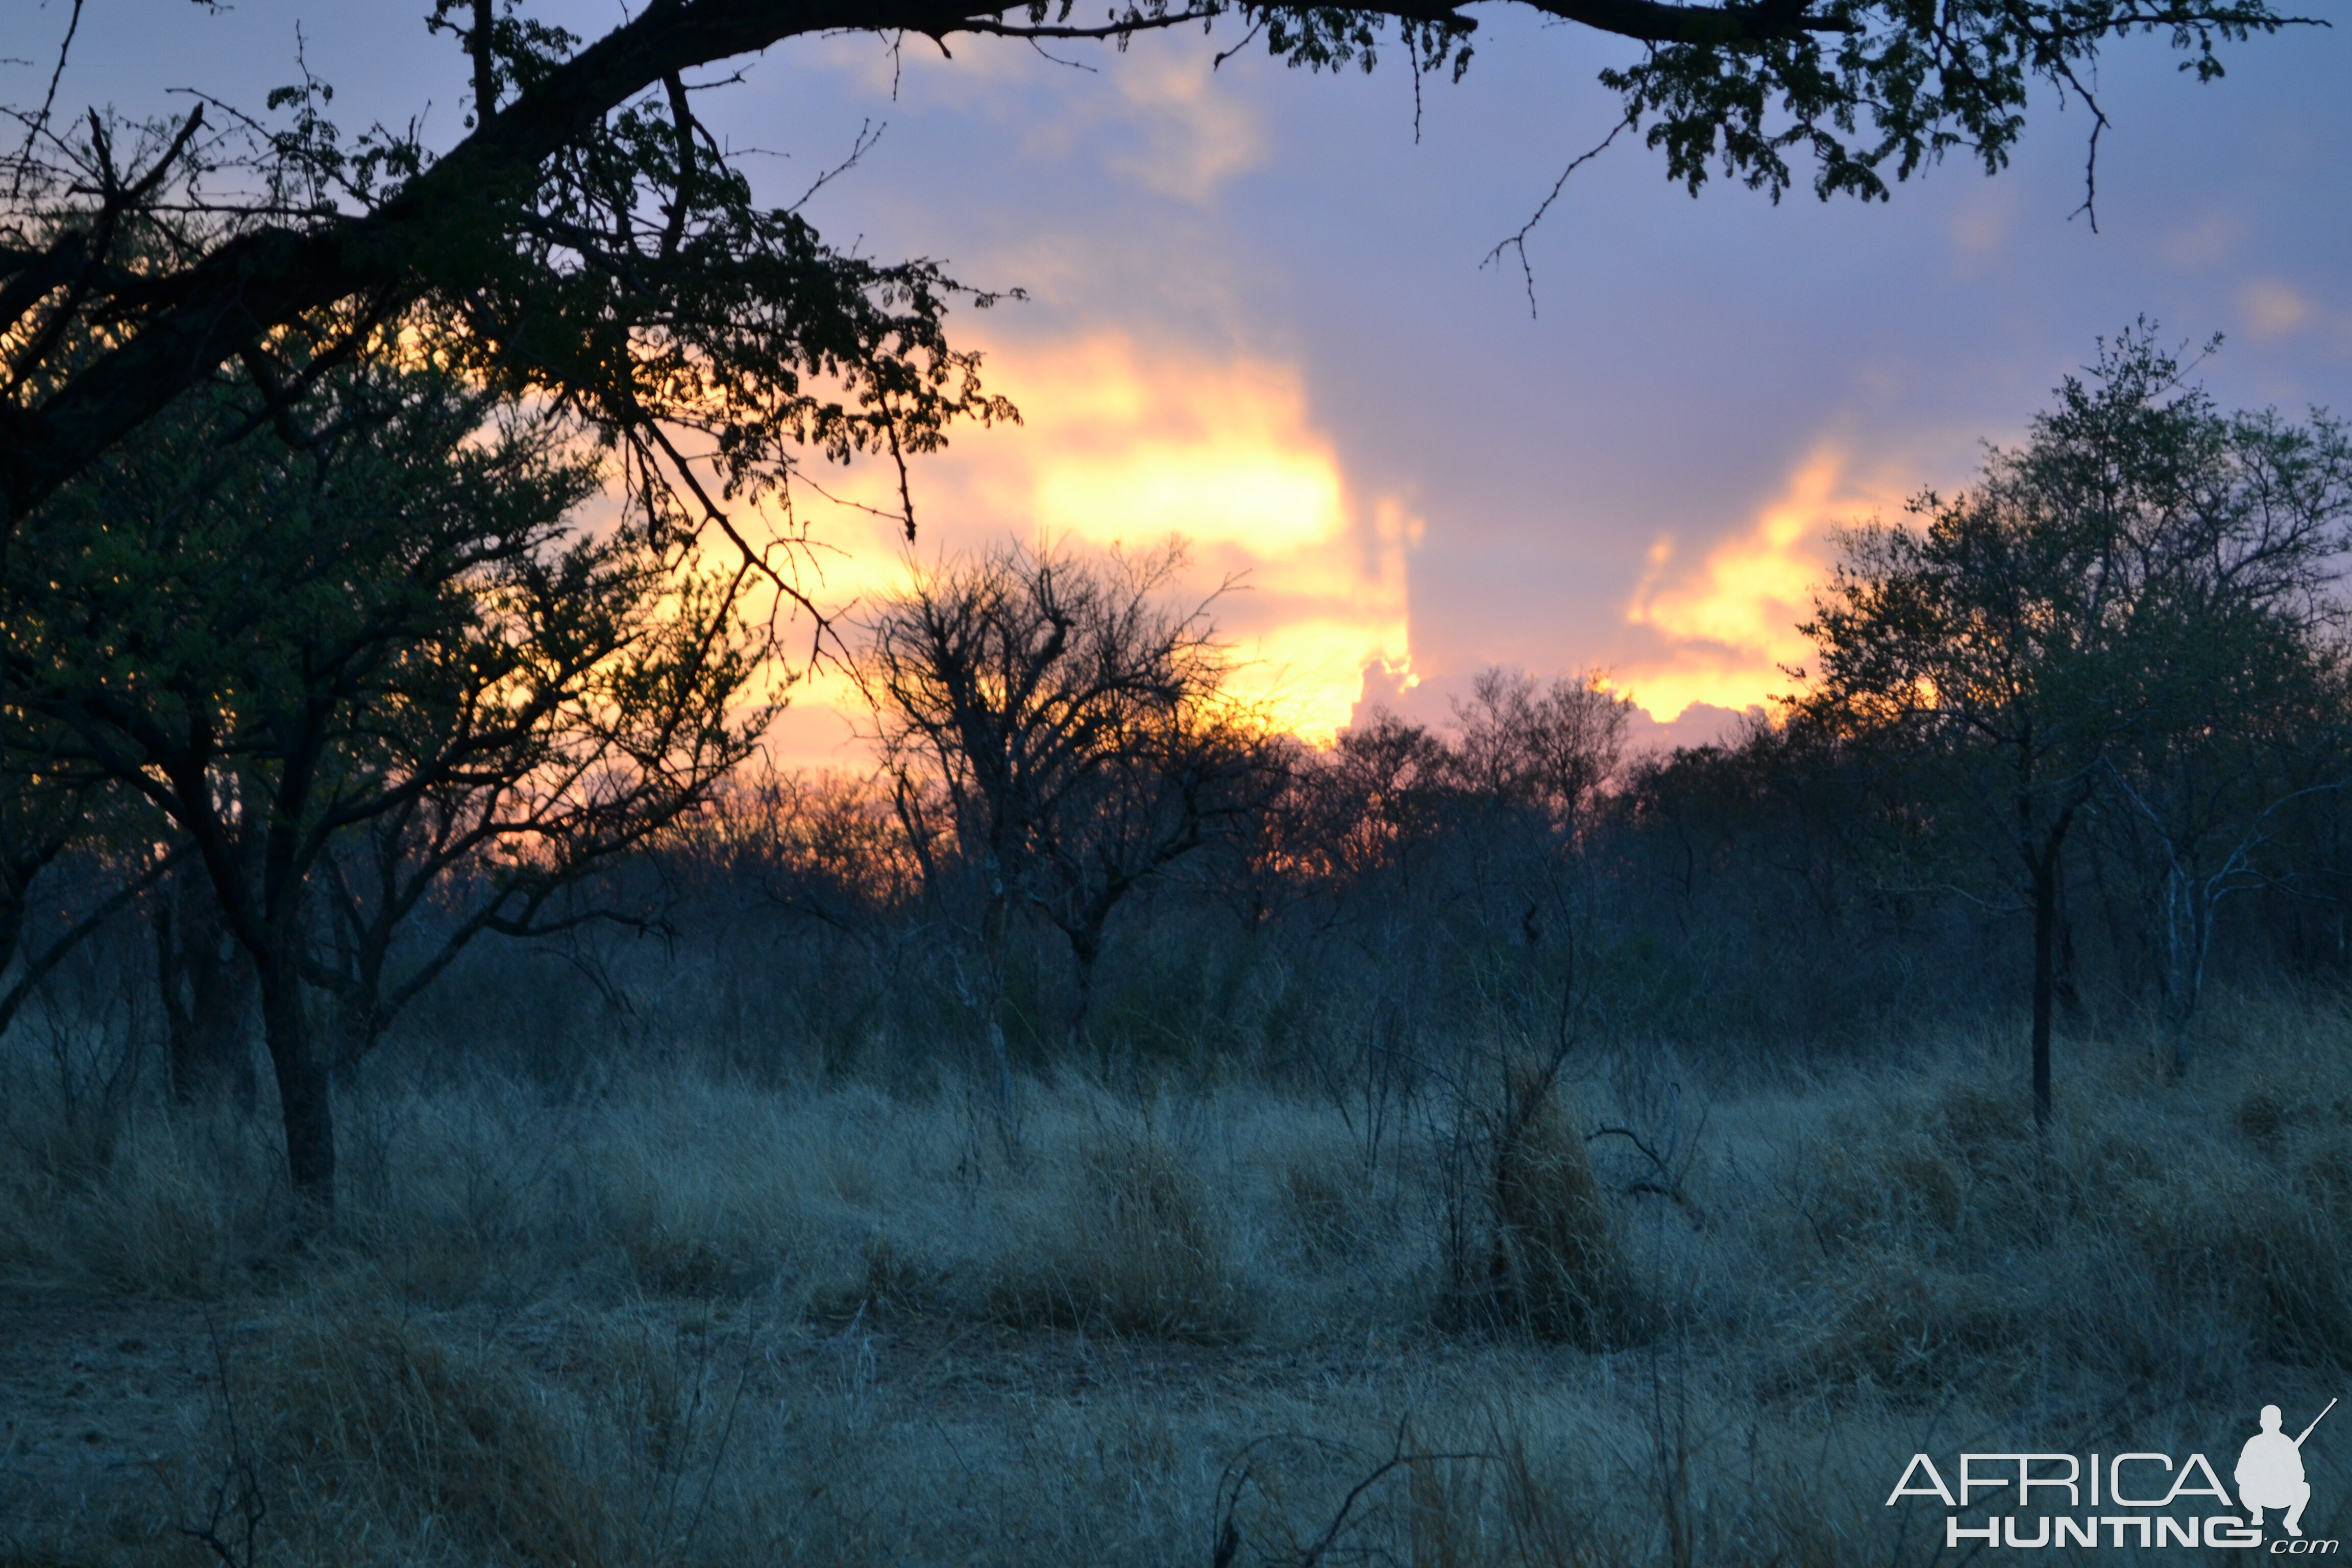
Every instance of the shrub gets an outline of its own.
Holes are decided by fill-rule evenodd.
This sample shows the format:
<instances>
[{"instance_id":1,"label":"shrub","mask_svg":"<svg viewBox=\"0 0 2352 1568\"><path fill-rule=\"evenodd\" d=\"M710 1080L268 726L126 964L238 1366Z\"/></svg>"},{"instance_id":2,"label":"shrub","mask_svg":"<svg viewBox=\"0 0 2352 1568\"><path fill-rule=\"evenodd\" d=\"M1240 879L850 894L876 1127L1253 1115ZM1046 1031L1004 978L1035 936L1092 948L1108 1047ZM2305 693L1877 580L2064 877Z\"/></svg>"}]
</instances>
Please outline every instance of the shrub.
<instances>
[{"instance_id":1,"label":"shrub","mask_svg":"<svg viewBox=\"0 0 2352 1568\"><path fill-rule=\"evenodd\" d=\"M1495 1153L1492 1274L1501 1310L1540 1336L1594 1349L1622 1342L1637 1332L1643 1316L1628 1275L1609 1197L1597 1178L1586 1140L1570 1121L1560 1093L1555 1089L1528 1110L1516 1135L1502 1138Z\"/></svg>"},{"instance_id":2,"label":"shrub","mask_svg":"<svg viewBox=\"0 0 2352 1568\"><path fill-rule=\"evenodd\" d=\"M1255 1305L1236 1268L1229 1217L1192 1161L1155 1131L1126 1131L1098 1134L1080 1147L1059 1228L999 1275L990 1294L994 1310L1007 1321L1093 1327L1112 1331L1203 1342L1225 1342L1245 1338L1255 1322Z\"/></svg>"}]
</instances>

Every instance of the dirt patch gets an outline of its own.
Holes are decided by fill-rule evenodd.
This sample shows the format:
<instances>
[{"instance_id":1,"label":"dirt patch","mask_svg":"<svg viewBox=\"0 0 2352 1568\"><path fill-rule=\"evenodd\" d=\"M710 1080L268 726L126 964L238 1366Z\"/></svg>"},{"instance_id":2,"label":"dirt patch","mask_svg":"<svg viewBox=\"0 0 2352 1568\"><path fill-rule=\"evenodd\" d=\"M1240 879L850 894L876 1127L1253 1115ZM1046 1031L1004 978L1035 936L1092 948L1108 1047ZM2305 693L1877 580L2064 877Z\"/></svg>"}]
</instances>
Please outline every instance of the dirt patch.
<instances>
[{"instance_id":1,"label":"dirt patch","mask_svg":"<svg viewBox=\"0 0 2352 1568\"><path fill-rule=\"evenodd\" d=\"M216 1316L209 1327L203 1314L184 1305L78 1300L0 1302L0 1483L55 1491L86 1491L145 1473L187 1446L191 1416L200 1416L217 1385L215 1332L234 1358L236 1343L260 1331L259 1322Z\"/></svg>"}]
</instances>

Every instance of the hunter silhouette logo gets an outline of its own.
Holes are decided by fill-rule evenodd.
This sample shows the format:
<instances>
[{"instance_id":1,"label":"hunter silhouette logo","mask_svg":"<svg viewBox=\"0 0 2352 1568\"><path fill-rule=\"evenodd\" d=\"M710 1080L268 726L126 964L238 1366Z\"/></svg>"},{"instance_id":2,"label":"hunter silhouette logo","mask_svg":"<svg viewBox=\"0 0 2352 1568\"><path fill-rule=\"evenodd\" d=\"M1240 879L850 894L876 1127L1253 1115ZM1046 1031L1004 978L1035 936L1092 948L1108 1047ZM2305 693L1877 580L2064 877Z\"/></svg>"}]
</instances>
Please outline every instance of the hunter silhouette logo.
<instances>
[{"instance_id":1,"label":"hunter silhouette logo","mask_svg":"<svg viewBox=\"0 0 2352 1568\"><path fill-rule=\"evenodd\" d=\"M2333 1399L2300 1435L2290 1438L2282 1431L2283 1415L2279 1405L2266 1405L2260 1413L2260 1431L2244 1444L2233 1478L2239 1487L2241 1505L2247 1510L2250 1529L2262 1529L2264 1510L2285 1510L2283 1522L2289 1537L2302 1538L2301 1520L2311 1495L2301 1452L2302 1445L2337 1401Z\"/></svg>"}]
</instances>

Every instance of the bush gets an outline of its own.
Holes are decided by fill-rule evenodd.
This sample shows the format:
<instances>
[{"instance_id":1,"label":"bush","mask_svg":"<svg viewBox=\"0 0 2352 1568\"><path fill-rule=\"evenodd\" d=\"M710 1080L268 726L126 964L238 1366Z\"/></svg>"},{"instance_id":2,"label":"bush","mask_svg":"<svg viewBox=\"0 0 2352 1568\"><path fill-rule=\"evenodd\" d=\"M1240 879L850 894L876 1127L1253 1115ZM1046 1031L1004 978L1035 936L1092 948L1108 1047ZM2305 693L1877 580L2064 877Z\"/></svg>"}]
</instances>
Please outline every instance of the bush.
<instances>
[{"instance_id":1,"label":"bush","mask_svg":"<svg viewBox=\"0 0 2352 1568\"><path fill-rule=\"evenodd\" d=\"M1637 1337L1643 1317L1625 1267L1612 1204L1597 1178L1586 1139L1574 1126L1556 1089L1531 1109L1517 1136L1507 1139L1496 1152L1494 1271L1503 1310L1541 1336L1595 1350Z\"/></svg>"}]
</instances>

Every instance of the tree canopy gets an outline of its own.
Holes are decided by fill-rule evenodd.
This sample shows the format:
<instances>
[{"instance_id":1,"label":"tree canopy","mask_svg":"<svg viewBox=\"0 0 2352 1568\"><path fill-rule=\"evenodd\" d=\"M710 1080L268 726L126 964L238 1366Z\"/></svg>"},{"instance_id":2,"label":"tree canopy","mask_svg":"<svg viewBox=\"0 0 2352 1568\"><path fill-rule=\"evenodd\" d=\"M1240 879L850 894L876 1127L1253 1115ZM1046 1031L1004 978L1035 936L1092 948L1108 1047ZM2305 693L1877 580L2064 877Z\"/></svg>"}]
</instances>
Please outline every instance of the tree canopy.
<instances>
[{"instance_id":1,"label":"tree canopy","mask_svg":"<svg viewBox=\"0 0 2352 1568\"><path fill-rule=\"evenodd\" d=\"M261 117L213 102L175 120L129 125L24 105L0 237L0 534L182 394L235 363L261 393L258 421L307 395L318 376L391 334L509 390L541 395L583 420L627 457L633 499L657 521L727 527L726 495L788 484L805 450L841 459L864 450L898 463L940 446L955 422L1014 417L945 332L950 300L991 301L927 259L878 263L828 244L800 212L760 207L743 174L698 117L688 73L828 33L1108 40L1186 26L1238 30L1296 68L1370 68L1383 50L1462 76L1479 19L1444 0L1388 0L1344 7L1273 5L1238 0L1127 0L1097 17L1063 0L1006 9L917 0L656 0L593 41L535 18L511 0L436 0L425 21L465 51L473 108L464 138L436 154L411 129L343 137L329 116L331 89L310 79L277 91ZM2084 79L2106 45L2141 34L2166 37L2200 79L2221 74L2218 47L2298 22L2261 0L1797 0L1674 5L1655 0L1521 0L1541 15L1639 43L1641 57L1599 79L1675 179L1695 192L1718 174L1778 196L1796 184L1870 199L1955 152L1995 172L2008 162L2036 87L2089 96Z\"/></svg>"},{"instance_id":2,"label":"tree canopy","mask_svg":"<svg viewBox=\"0 0 2352 1568\"><path fill-rule=\"evenodd\" d=\"M528 917L578 864L639 841L698 803L751 748L773 712L751 690L771 644L741 617L748 567L710 573L691 546L656 544L639 526L591 531L574 514L596 484L596 465L570 450L559 420L507 408L441 374L362 364L328 378L330 420L223 447L219 427L243 418L245 400L226 395L183 400L26 520L0 584L0 697L64 763L142 800L188 842L217 908L218 925L252 960L296 1188L331 1203L334 1150L328 1062L310 1039L307 988L335 991L369 1037L415 986L383 973L394 927L449 872L467 865L491 883L490 897L444 940L460 946L490 921ZM316 872L355 837L373 837L385 886L338 900L338 938L355 962L324 973L315 959Z\"/></svg>"}]
</instances>

